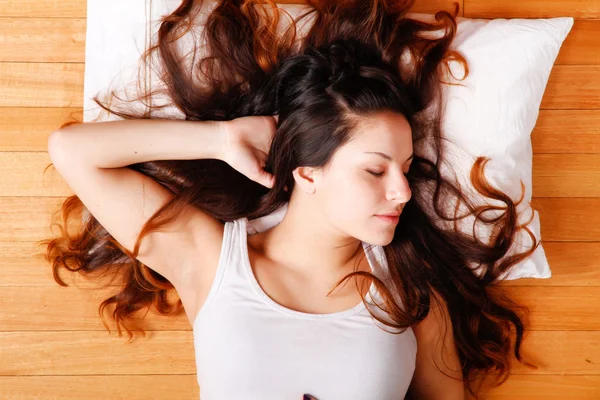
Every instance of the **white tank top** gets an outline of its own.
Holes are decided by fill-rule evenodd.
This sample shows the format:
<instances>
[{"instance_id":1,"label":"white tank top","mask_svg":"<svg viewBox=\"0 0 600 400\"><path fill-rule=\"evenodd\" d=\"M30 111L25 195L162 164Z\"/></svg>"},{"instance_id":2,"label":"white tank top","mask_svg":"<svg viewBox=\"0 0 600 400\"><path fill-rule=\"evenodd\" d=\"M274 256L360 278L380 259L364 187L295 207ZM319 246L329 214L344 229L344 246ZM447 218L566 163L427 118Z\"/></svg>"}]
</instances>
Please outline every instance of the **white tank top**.
<instances>
[{"instance_id":1,"label":"white tank top","mask_svg":"<svg viewBox=\"0 0 600 400\"><path fill-rule=\"evenodd\" d=\"M381 330L394 331L373 318L362 302L348 310L326 314L310 314L289 309L275 302L262 290L252 271L248 256L247 235L255 233L261 221L242 218L225 224L223 241L215 279L206 300L193 322L193 332L200 400L302 400L304 394L309 394L320 400L396 400L404 398L414 373L416 359L417 343L411 327L402 333L391 333ZM381 246L372 246L362 242L368 260L374 274L385 282L386 257ZM371 285L367 300L370 305L373 298L383 305L382 298L378 296L375 286ZM374 306L373 310L385 319L385 314Z\"/></svg>"}]
</instances>

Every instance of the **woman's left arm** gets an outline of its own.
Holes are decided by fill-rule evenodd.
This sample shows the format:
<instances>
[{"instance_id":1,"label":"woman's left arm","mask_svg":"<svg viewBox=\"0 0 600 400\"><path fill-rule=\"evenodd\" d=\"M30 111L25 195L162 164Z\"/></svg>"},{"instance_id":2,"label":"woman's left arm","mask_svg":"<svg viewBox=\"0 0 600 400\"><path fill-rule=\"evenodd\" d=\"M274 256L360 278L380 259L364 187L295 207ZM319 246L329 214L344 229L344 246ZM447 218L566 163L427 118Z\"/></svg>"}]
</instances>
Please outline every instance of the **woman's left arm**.
<instances>
[{"instance_id":1,"label":"woman's left arm","mask_svg":"<svg viewBox=\"0 0 600 400\"><path fill-rule=\"evenodd\" d=\"M432 293L440 301L439 305L432 299L429 313L426 318L413 328L417 342L417 352L415 372L408 391L409 398L428 400L465 400L462 371L454 339L452 324L445 303L438 294Z\"/></svg>"}]
</instances>

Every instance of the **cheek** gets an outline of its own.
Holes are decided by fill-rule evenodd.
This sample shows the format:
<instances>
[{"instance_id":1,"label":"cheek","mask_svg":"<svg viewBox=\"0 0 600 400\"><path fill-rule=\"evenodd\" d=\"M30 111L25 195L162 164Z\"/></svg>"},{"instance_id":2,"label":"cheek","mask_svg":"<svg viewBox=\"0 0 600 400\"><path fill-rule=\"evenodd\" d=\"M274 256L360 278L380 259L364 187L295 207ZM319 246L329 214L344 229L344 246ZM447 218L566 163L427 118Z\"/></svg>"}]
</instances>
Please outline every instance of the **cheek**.
<instances>
[{"instance_id":1,"label":"cheek","mask_svg":"<svg viewBox=\"0 0 600 400\"><path fill-rule=\"evenodd\" d=\"M339 218L346 220L363 220L368 217L377 212L377 206L379 203L377 199L377 188L367 180L348 174L344 176L332 181L328 191L328 202L327 207L331 213L331 215L335 215Z\"/></svg>"}]
</instances>

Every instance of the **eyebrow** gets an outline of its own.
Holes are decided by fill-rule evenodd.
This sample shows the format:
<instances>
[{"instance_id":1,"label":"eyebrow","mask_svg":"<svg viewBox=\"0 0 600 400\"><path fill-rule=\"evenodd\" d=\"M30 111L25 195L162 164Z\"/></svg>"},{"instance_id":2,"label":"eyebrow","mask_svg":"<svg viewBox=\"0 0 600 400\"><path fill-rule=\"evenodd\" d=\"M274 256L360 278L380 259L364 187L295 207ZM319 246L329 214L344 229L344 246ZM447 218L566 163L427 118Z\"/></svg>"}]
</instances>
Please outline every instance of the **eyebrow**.
<instances>
[{"instance_id":1,"label":"eyebrow","mask_svg":"<svg viewBox=\"0 0 600 400\"><path fill-rule=\"evenodd\" d=\"M365 154L373 154L378 155L390 161L392 161L392 158L388 155L384 153L378 152L365 152ZM406 161L407 161L411 160L414 156L414 151L410 156Z\"/></svg>"}]
</instances>

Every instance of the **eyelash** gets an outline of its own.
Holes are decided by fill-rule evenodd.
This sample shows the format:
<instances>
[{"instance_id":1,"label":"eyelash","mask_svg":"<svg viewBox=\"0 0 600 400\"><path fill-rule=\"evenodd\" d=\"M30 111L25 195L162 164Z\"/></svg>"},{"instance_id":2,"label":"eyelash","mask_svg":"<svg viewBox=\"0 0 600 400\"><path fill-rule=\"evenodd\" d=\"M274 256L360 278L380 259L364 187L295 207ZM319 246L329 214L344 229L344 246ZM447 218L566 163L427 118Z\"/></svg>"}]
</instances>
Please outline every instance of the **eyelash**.
<instances>
[{"instance_id":1,"label":"eyelash","mask_svg":"<svg viewBox=\"0 0 600 400\"><path fill-rule=\"evenodd\" d=\"M381 177L383 174L383 172L379 173L376 173L372 171L368 170L367 171L367 172L374 176L379 177Z\"/></svg>"},{"instance_id":2,"label":"eyelash","mask_svg":"<svg viewBox=\"0 0 600 400\"><path fill-rule=\"evenodd\" d=\"M374 172L369 170L366 170L367 172L376 177L381 177L383 174L383 172L379 173ZM405 175L405 176L409 174L407 173L403 174Z\"/></svg>"}]
</instances>

